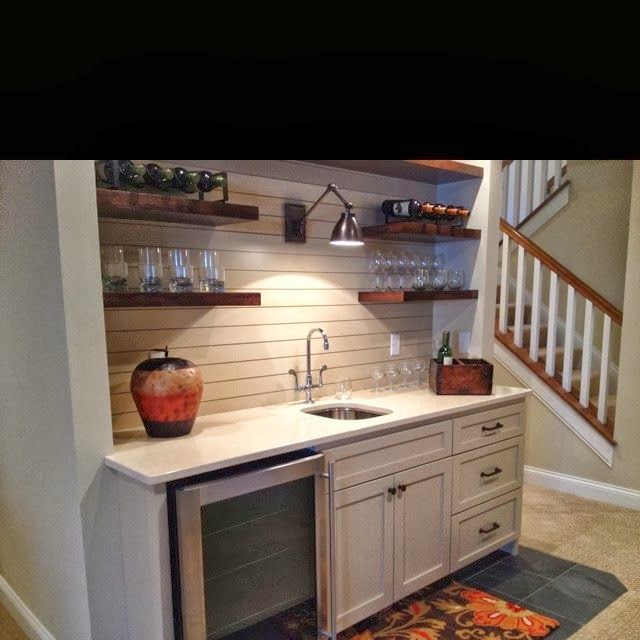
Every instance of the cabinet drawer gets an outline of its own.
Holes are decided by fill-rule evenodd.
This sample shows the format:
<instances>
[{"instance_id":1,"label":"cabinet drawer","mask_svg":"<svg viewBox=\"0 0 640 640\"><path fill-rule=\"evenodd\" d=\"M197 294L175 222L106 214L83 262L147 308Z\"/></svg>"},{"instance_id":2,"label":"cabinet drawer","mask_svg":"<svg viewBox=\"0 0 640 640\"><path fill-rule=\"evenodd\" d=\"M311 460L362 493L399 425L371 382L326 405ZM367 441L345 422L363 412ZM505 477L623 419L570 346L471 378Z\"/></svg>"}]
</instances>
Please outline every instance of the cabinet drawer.
<instances>
[{"instance_id":1,"label":"cabinet drawer","mask_svg":"<svg viewBox=\"0 0 640 640\"><path fill-rule=\"evenodd\" d=\"M477 413L454 419L453 442L453 453L457 454L523 434L525 425L524 420L524 402L518 404L493 410Z\"/></svg>"},{"instance_id":2,"label":"cabinet drawer","mask_svg":"<svg viewBox=\"0 0 640 640\"><path fill-rule=\"evenodd\" d=\"M521 436L454 456L452 506L452 512L457 513L520 487L523 479L524 437Z\"/></svg>"},{"instance_id":3,"label":"cabinet drawer","mask_svg":"<svg viewBox=\"0 0 640 640\"><path fill-rule=\"evenodd\" d=\"M510 493L453 516L452 521L451 556L451 572L455 571L499 548L517 538L520 534L522 489Z\"/></svg>"},{"instance_id":4,"label":"cabinet drawer","mask_svg":"<svg viewBox=\"0 0 640 640\"><path fill-rule=\"evenodd\" d=\"M323 451L325 458L325 463L334 462L335 490L342 489L432 461L450 456L452 452L452 421L448 420L432 424L409 428L398 432L353 443Z\"/></svg>"}]
</instances>

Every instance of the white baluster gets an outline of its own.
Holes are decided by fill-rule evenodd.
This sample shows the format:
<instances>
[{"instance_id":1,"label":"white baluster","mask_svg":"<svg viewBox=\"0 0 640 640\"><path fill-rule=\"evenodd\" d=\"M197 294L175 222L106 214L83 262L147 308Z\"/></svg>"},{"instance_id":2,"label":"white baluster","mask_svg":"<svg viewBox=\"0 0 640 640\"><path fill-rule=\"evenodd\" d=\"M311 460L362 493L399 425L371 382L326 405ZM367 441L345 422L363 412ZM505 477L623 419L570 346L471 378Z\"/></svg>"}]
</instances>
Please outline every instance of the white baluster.
<instances>
[{"instance_id":1,"label":"white baluster","mask_svg":"<svg viewBox=\"0 0 640 640\"><path fill-rule=\"evenodd\" d=\"M509 183L509 165L508 165L502 169L502 200L501 204L502 210L502 216L506 221L508 218L508 205Z\"/></svg>"},{"instance_id":2,"label":"white baluster","mask_svg":"<svg viewBox=\"0 0 640 640\"><path fill-rule=\"evenodd\" d=\"M525 179L526 191L525 189L526 197L526 206L523 219L530 214L533 210L534 181L534 172L535 160L527 160L527 167Z\"/></svg>"},{"instance_id":3,"label":"white baluster","mask_svg":"<svg viewBox=\"0 0 640 640\"><path fill-rule=\"evenodd\" d=\"M556 341L557 325L558 293L558 278L556 272L550 272L550 279L549 300L548 315L548 324L546 350L547 348L545 372L550 376L554 376L555 372Z\"/></svg>"},{"instance_id":4,"label":"white baluster","mask_svg":"<svg viewBox=\"0 0 640 640\"><path fill-rule=\"evenodd\" d=\"M547 183L548 179L547 175L548 171L548 160L540 160L540 178L538 200L538 205L542 203L546 199Z\"/></svg>"},{"instance_id":5,"label":"white baluster","mask_svg":"<svg viewBox=\"0 0 640 640\"><path fill-rule=\"evenodd\" d=\"M584 332L580 387L579 401L583 407L588 408L589 402L592 362L593 336L593 305L591 301L587 299L585 303Z\"/></svg>"},{"instance_id":6,"label":"white baluster","mask_svg":"<svg viewBox=\"0 0 640 640\"><path fill-rule=\"evenodd\" d=\"M517 280L516 285L515 319L514 326L514 343L519 347L523 347L523 317L524 315L525 289L526 254L523 246L518 246Z\"/></svg>"},{"instance_id":7,"label":"white baluster","mask_svg":"<svg viewBox=\"0 0 640 640\"><path fill-rule=\"evenodd\" d=\"M522 160L516 160L513 162L514 168L514 182L513 180L514 188L513 211L513 226L517 226L520 222L521 200Z\"/></svg>"},{"instance_id":8,"label":"white baluster","mask_svg":"<svg viewBox=\"0 0 640 640\"><path fill-rule=\"evenodd\" d=\"M554 160L554 184L553 188L555 192L555 190L559 189L561 182L562 160Z\"/></svg>"},{"instance_id":9,"label":"white baluster","mask_svg":"<svg viewBox=\"0 0 640 640\"><path fill-rule=\"evenodd\" d=\"M508 283L509 261L510 252L509 249L509 237L506 233L502 233L502 251L501 274L500 304L499 309L499 329L501 333L506 334L508 327Z\"/></svg>"},{"instance_id":10,"label":"white baluster","mask_svg":"<svg viewBox=\"0 0 640 640\"><path fill-rule=\"evenodd\" d=\"M534 361L538 361L539 351L540 308L541 294L541 264L538 258L534 258L533 284L532 295L531 328L530 345L529 352L530 358Z\"/></svg>"},{"instance_id":11,"label":"white baluster","mask_svg":"<svg viewBox=\"0 0 640 640\"><path fill-rule=\"evenodd\" d=\"M575 317L576 304L575 289L569 284L567 290L565 335L564 346L564 357L563 364L562 385L565 390L570 392L572 379L574 351Z\"/></svg>"},{"instance_id":12,"label":"white baluster","mask_svg":"<svg viewBox=\"0 0 640 640\"><path fill-rule=\"evenodd\" d=\"M601 422L606 424L608 408L607 405L607 400L609 384L609 363L610 347L611 325L611 318L605 314L604 319L601 358L599 388L597 418Z\"/></svg>"}]
</instances>

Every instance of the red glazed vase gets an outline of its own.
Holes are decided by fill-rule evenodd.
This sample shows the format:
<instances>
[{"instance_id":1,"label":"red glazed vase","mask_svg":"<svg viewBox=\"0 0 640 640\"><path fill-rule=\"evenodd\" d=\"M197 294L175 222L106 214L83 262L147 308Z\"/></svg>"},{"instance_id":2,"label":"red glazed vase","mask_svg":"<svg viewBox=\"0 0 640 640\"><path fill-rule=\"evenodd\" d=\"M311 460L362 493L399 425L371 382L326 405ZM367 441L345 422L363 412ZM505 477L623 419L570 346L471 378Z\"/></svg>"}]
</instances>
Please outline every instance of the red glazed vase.
<instances>
[{"instance_id":1,"label":"red glazed vase","mask_svg":"<svg viewBox=\"0 0 640 640\"><path fill-rule=\"evenodd\" d=\"M183 436L191 432L197 415L203 391L203 379L200 371L196 365L188 360L168 356L168 349L164 349L164 357L152 357L139 364L132 374L130 388L137 408L148 436L162 438Z\"/></svg>"}]
</instances>

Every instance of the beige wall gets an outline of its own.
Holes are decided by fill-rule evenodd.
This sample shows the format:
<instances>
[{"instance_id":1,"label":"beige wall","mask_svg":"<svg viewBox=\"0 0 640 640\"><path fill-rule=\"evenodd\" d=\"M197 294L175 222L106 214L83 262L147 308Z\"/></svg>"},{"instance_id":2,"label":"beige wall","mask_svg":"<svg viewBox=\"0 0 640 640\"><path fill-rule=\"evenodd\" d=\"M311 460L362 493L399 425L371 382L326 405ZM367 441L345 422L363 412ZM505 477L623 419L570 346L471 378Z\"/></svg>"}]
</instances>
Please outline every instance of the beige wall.
<instances>
[{"instance_id":1,"label":"beige wall","mask_svg":"<svg viewBox=\"0 0 640 640\"><path fill-rule=\"evenodd\" d=\"M555 216L532 235L531 239L619 309L623 307L625 269L627 248L632 167L632 162L625 160L569 160L567 166L567 178L571 181L569 203Z\"/></svg>"},{"instance_id":2,"label":"beige wall","mask_svg":"<svg viewBox=\"0 0 640 640\"><path fill-rule=\"evenodd\" d=\"M48 630L58 639L127 640L123 595L124 583L114 474L103 466L103 456L112 450L112 441L99 262L93 161L56 161L52 162L0 162L0 195L1 227L0 273L4 282L12 283L0 290L2 370L0 374L0 523L0 564L2 576Z\"/></svg>"},{"instance_id":3,"label":"beige wall","mask_svg":"<svg viewBox=\"0 0 640 640\"><path fill-rule=\"evenodd\" d=\"M0 202L1 224L0 275L4 285L0 289L0 352L3 356L0 371L0 523L0 554L3 576L17 594L57 639L86 640L91 637L83 547L77 467L61 266L54 168L54 162L4 161L0 163Z\"/></svg>"},{"instance_id":4,"label":"beige wall","mask_svg":"<svg viewBox=\"0 0 640 640\"><path fill-rule=\"evenodd\" d=\"M306 335L311 328L319 326L329 335L330 351L322 352L320 339L313 339L312 369L316 372L322 363L327 363L326 386L315 395L334 394L336 379L351 376L355 389L371 386L371 370L375 364L389 360L389 332L401 333L401 354L393 360L425 358L431 355L432 303L403 305L360 305L357 300L358 290L371 288L373 280L368 270L368 257L376 244L369 242L362 248L334 248L327 243L332 229L342 210L340 202L330 196L317 207L307 224L307 244L286 244L282 238L284 202L299 202L310 206L330 181L337 182L342 194L352 201L361 225L380 223L379 203L386 197L434 198L435 190L432 186L352 173L296 167L294 163L264 163L229 161L192 162L196 166L230 170L230 201L259 206L260 220L212 229L182 225L125 223L121 221L100 221L100 242L125 244L132 283L137 282L137 246L148 244L189 247L197 260L198 249L215 247L227 269L227 289L261 291L262 307L181 309L107 310L105 314L114 430L138 427L141 423L128 388L131 372L151 348L168 344L173 355L190 359L200 366L206 383L200 413L204 414L289 401L302 397L292 391L293 379L287 370L305 371ZM189 161L159 161L164 164L189 165ZM412 245L417 251L430 251L425 245Z\"/></svg>"},{"instance_id":5,"label":"beige wall","mask_svg":"<svg viewBox=\"0 0 640 640\"><path fill-rule=\"evenodd\" d=\"M616 239L617 254L592 262L598 266L616 265L620 269L620 252L626 256L626 265L622 267L621 284L611 281L608 291L620 296L624 290L624 299L610 300L624 308L615 434L618 444L615 449L612 469L571 432L553 412L537 398L528 398L528 433L525 457L526 465L633 489L640 490L640 467L637 460L640 455L640 431L637 426L640 415L640 342L637 329L640 322L640 162L597 162L603 172L606 168L613 183L615 172L620 190L628 189L627 196L623 192L617 197L620 208L630 199L631 205L627 223L621 225L629 230L625 235L629 243L622 252L619 246L621 238ZM498 362L495 371L495 381L500 384L518 385L522 384ZM600 278L600 286L604 286L606 268L592 269L591 274ZM609 209L607 213L609 219L625 218L623 211ZM627 182L627 170L633 164L633 186ZM580 269L580 261L575 259L571 269ZM580 166L581 175L589 174L590 169ZM604 174L593 170L593 180ZM561 244L559 235L555 240L560 250ZM611 236L602 240L606 247ZM601 231L608 226L603 219ZM563 261L560 253L554 256ZM597 283L588 281L595 288ZM590 275L586 271L581 277Z\"/></svg>"}]
</instances>

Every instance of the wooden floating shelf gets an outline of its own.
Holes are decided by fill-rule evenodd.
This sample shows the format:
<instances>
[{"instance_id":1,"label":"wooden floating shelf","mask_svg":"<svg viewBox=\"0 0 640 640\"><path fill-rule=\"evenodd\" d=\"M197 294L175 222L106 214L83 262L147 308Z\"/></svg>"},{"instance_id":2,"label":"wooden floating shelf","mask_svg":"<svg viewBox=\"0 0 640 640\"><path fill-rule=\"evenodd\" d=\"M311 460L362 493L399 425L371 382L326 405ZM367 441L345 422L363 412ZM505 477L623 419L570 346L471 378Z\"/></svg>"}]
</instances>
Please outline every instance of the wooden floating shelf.
<instances>
[{"instance_id":1,"label":"wooden floating shelf","mask_svg":"<svg viewBox=\"0 0 640 640\"><path fill-rule=\"evenodd\" d=\"M452 160L303 160L306 162L343 169L384 176L398 178L437 185L466 180L483 178L484 168Z\"/></svg>"},{"instance_id":2,"label":"wooden floating shelf","mask_svg":"<svg viewBox=\"0 0 640 640\"><path fill-rule=\"evenodd\" d=\"M134 220L169 222L194 224L212 227L250 221L259 220L259 210L255 206L232 204L219 201L211 201L165 194L103 188L97 188L97 200L98 216Z\"/></svg>"},{"instance_id":3,"label":"wooden floating shelf","mask_svg":"<svg viewBox=\"0 0 640 640\"><path fill-rule=\"evenodd\" d=\"M386 303L397 303L418 302L440 300L449 300L476 299L478 296L478 290L450 290L436 291L432 290L420 291L360 291L358 294L358 301L363 304Z\"/></svg>"},{"instance_id":4,"label":"wooden floating shelf","mask_svg":"<svg viewBox=\"0 0 640 640\"><path fill-rule=\"evenodd\" d=\"M366 227L362 229L364 237L381 240L418 242L430 244L466 240L479 240L482 232L478 229L472 229L448 225L443 225L429 222L411 221L399 221L386 224Z\"/></svg>"},{"instance_id":5,"label":"wooden floating shelf","mask_svg":"<svg viewBox=\"0 0 640 640\"><path fill-rule=\"evenodd\" d=\"M174 293L170 292L145 293L138 291L128 291L126 292L107 292L103 294L104 306L108 308L119 307L177 307L181 306L196 307L225 306L261 306L261 294L257 292L223 292L219 293L195 292Z\"/></svg>"}]
</instances>

